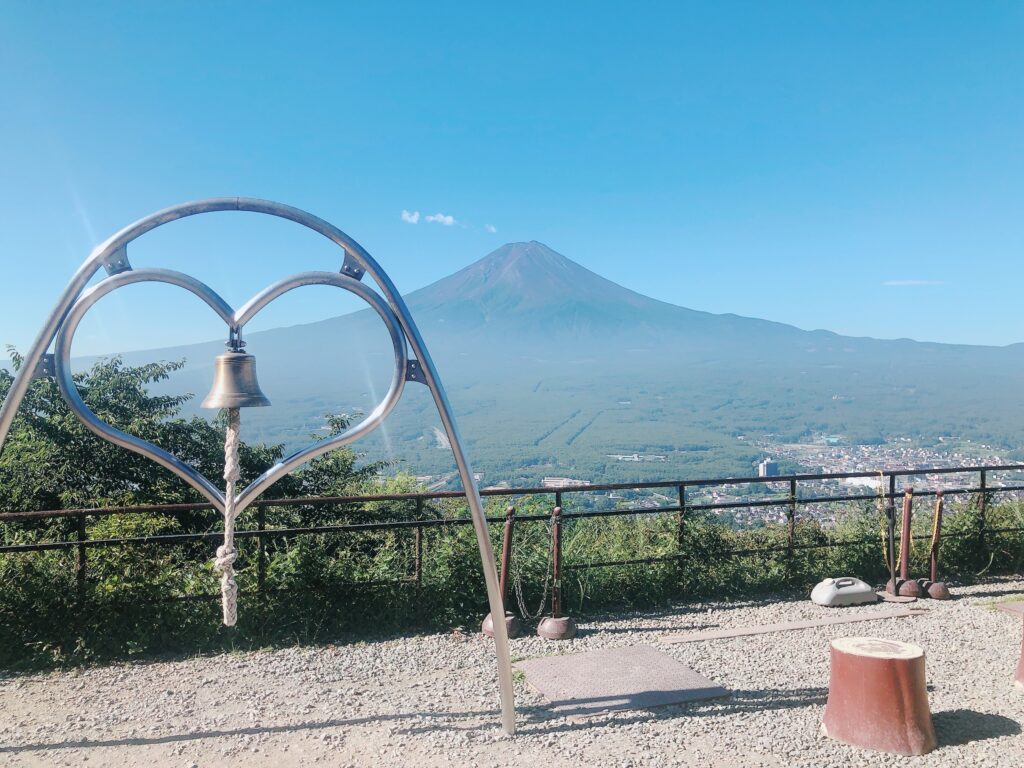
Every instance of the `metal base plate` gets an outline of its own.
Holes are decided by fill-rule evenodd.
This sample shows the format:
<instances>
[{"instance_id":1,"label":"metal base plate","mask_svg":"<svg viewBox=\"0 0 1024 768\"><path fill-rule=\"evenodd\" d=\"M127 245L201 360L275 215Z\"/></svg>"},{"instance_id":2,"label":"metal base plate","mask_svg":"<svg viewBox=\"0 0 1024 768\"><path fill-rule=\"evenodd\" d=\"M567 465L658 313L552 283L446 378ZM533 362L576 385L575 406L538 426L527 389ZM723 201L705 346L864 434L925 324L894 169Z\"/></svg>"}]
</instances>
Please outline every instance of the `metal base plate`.
<instances>
[{"instance_id":1,"label":"metal base plate","mask_svg":"<svg viewBox=\"0 0 1024 768\"><path fill-rule=\"evenodd\" d=\"M552 710L561 714L590 714L613 710L638 709L714 698L729 695L726 689L683 665L664 653L648 646L632 646L618 649L606 649L580 654L550 656L518 662L515 666L523 672L530 685L550 700Z\"/></svg>"}]
</instances>

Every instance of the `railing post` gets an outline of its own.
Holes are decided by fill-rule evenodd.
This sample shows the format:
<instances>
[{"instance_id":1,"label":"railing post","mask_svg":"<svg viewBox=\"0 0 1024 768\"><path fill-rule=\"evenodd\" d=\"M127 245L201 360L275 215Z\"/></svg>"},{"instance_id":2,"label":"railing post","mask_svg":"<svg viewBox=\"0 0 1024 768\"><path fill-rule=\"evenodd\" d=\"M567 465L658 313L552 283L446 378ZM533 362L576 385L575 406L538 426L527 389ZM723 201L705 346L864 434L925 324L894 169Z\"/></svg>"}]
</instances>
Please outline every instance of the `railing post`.
<instances>
[{"instance_id":1,"label":"railing post","mask_svg":"<svg viewBox=\"0 0 1024 768\"><path fill-rule=\"evenodd\" d=\"M552 512L552 581L551 612L552 618L561 618L561 612L561 493L556 495L556 504Z\"/></svg>"},{"instance_id":2,"label":"railing post","mask_svg":"<svg viewBox=\"0 0 1024 768\"><path fill-rule=\"evenodd\" d=\"M77 589L79 599L84 598L87 573L87 549L85 545L87 538L86 517L84 512L76 516L76 531L78 544L76 551L76 556L75 569Z\"/></svg>"},{"instance_id":3,"label":"railing post","mask_svg":"<svg viewBox=\"0 0 1024 768\"><path fill-rule=\"evenodd\" d=\"M499 586L503 603L507 601L508 587L508 575L512 553L512 542L515 510L514 506L507 506L503 534L503 540L501 560L501 568Z\"/></svg>"},{"instance_id":4,"label":"railing post","mask_svg":"<svg viewBox=\"0 0 1024 768\"><path fill-rule=\"evenodd\" d=\"M679 511L677 517L677 552L681 554L684 543L684 531L686 504L686 487L685 483L680 483L678 489Z\"/></svg>"},{"instance_id":5,"label":"railing post","mask_svg":"<svg viewBox=\"0 0 1024 768\"><path fill-rule=\"evenodd\" d=\"M789 560L792 560L794 554L795 536L795 521L797 501L797 479L791 478L789 482L789 501L787 513L787 522L788 526L787 537L787 556Z\"/></svg>"},{"instance_id":6,"label":"railing post","mask_svg":"<svg viewBox=\"0 0 1024 768\"><path fill-rule=\"evenodd\" d=\"M257 508L257 526L258 530L257 541L257 592L263 600L264 597L267 565L266 558L266 544L265 540L266 520L266 515L265 506L259 505Z\"/></svg>"},{"instance_id":7,"label":"railing post","mask_svg":"<svg viewBox=\"0 0 1024 768\"><path fill-rule=\"evenodd\" d=\"M418 524L415 528L414 557L414 574L417 596L422 586L422 558L423 536L422 525ZM424 501L422 496L417 496L416 501L415 518L418 522L423 520L423 515Z\"/></svg>"},{"instance_id":8,"label":"railing post","mask_svg":"<svg viewBox=\"0 0 1024 768\"><path fill-rule=\"evenodd\" d=\"M886 506L888 542L888 561L890 573L890 581L894 586L896 583L896 551L895 540L896 518L895 502L896 486L896 478L895 474L890 474L889 477L887 503Z\"/></svg>"},{"instance_id":9,"label":"railing post","mask_svg":"<svg viewBox=\"0 0 1024 768\"><path fill-rule=\"evenodd\" d=\"M980 551L984 554L987 550L986 527L987 529L987 471L983 468L980 472L980 487L979 512L979 526L978 530L979 544Z\"/></svg>"},{"instance_id":10,"label":"railing post","mask_svg":"<svg viewBox=\"0 0 1024 768\"><path fill-rule=\"evenodd\" d=\"M538 635L550 640L569 639L576 635L576 625L572 617L565 617L561 615L561 529L562 501L560 492L556 492L556 505L553 509L551 522L552 530L551 541L552 579L551 616L541 619L537 629Z\"/></svg>"}]
</instances>

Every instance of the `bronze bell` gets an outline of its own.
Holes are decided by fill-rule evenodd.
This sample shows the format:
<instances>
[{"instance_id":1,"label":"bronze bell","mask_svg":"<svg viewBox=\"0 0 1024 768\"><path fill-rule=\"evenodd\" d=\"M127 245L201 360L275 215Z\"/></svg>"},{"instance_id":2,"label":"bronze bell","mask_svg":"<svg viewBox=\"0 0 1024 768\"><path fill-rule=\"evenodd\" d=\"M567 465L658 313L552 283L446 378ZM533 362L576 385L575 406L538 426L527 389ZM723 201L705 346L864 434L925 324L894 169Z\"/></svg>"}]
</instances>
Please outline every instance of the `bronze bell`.
<instances>
[{"instance_id":1,"label":"bronze bell","mask_svg":"<svg viewBox=\"0 0 1024 768\"><path fill-rule=\"evenodd\" d=\"M260 389L255 370L255 357L240 350L226 352L217 356L215 360L213 385L208 395L202 402L201 407L214 409L269 406L270 402Z\"/></svg>"}]
</instances>

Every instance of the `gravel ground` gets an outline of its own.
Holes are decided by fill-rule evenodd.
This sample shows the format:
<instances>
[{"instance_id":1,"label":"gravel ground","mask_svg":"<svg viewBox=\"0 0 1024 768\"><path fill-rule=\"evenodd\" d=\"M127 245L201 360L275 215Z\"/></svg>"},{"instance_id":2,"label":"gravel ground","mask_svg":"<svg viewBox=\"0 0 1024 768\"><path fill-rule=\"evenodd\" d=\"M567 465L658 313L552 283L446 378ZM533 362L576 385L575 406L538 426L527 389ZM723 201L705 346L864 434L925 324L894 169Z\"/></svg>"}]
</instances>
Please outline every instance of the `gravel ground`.
<instances>
[{"instance_id":1,"label":"gravel ground","mask_svg":"<svg viewBox=\"0 0 1024 768\"><path fill-rule=\"evenodd\" d=\"M658 643L666 632L766 624L836 615L836 611L793 599L679 605L672 611L600 617L583 623L579 639L557 643L530 637L511 641L514 659L647 643L731 689L729 699L575 718L553 716L517 674L518 736L503 738L497 725L496 680L491 642L480 636L451 633L315 648L296 648L0 679L0 764L12 766L59 765L146 766L296 766L320 763L341 766L483 766L560 765L657 766L895 766L1020 766L1024 760L1024 692L1011 685L1021 643L1021 620L991 607L994 601L1024 594L1024 581L998 581L954 590L956 601L918 603L932 610L917 617L677 645ZM941 748L924 757L908 758L856 750L818 735L827 690L829 639L859 634L906 640L925 647L931 706ZM872 611L891 606L870 606L842 611Z\"/></svg>"}]
</instances>

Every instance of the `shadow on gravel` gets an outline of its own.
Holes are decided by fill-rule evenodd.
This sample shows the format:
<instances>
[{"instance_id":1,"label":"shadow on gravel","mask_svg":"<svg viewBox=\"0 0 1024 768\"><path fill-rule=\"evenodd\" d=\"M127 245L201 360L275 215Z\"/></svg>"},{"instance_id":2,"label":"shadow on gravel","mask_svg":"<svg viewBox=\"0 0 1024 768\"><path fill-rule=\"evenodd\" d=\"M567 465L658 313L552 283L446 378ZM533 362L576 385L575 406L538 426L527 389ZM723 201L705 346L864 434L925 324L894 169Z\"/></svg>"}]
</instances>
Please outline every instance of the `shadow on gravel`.
<instances>
[{"instance_id":1,"label":"shadow on gravel","mask_svg":"<svg viewBox=\"0 0 1024 768\"><path fill-rule=\"evenodd\" d=\"M498 710L471 710L463 712L413 712L402 714L199 731L189 731L156 736L103 739L81 739L29 744L0 746L0 754L15 754L54 750L114 747L146 746L254 735L309 731L359 726L385 722L397 723L396 732L407 735L441 731L494 731ZM569 732L597 728L610 724L620 727L629 724L687 717L713 717L737 713L798 708L823 705L827 696L827 689L814 687L793 689L733 690L727 698L638 710L625 714L620 709L610 721L608 712L568 718L543 706L520 707L518 719L520 733L528 734ZM967 743L944 740L946 732L966 730L973 734L972 740L988 738L1020 732L1020 726L1006 718L963 710L936 714L935 722L942 744ZM425 718L467 721L464 726L446 722L435 725L402 727L402 720L420 720ZM1017 730L1007 730L1010 724Z\"/></svg>"},{"instance_id":2,"label":"shadow on gravel","mask_svg":"<svg viewBox=\"0 0 1024 768\"><path fill-rule=\"evenodd\" d=\"M662 706L648 709L626 710L567 716L543 706L520 707L518 720L520 733L529 734L548 734L600 728L606 725L622 726L656 720L666 720L689 717L715 717L741 713L802 708L814 706L823 706L827 697L827 687L790 689L732 690L727 697L687 703ZM480 731L492 728L493 724L474 723L464 726L448 725L445 730ZM406 729L398 728L396 732L411 735L437 730L431 727L415 726ZM579 699L580 704L595 703L601 699ZM617 696L614 701L622 701Z\"/></svg>"},{"instance_id":3,"label":"shadow on gravel","mask_svg":"<svg viewBox=\"0 0 1024 768\"><path fill-rule=\"evenodd\" d=\"M350 727L415 718L435 717L444 718L487 718L489 723L477 727L494 729L496 720L499 714L499 710L463 712L415 712L404 714L360 717L277 725L256 726L200 731L189 731L149 737L128 737L108 739L81 739L56 742L15 745L0 745L0 754L70 749L133 746L145 746L231 737L321 730L333 728ZM443 730L443 726L421 730Z\"/></svg>"},{"instance_id":4,"label":"shadow on gravel","mask_svg":"<svg viewBox=\"0 0 1024 768\"><path fill-rule=\"evenodd\" d=\"M677 624L664 624L662 625L653 625L622 627L604 627L600 625L584 626L578 628L576 637L606 634L632 634L642 632L668 632L691 631L702 631L719 627L719 624L695 624L684 626Z\"/></svg>"},{"instance_id":5,"label":"shadow on gravel","mask_svg":"<svg viewBox=\"0 0 1024 768\"><path fill-rule=\"evenodd\" d=\"M1022 730L1020 724L1010 718L999 715L964 709L958 709L934 713L933 721L939 746L961 746L972 742L1020 734Z\"/></svg>"}]
</instances>

